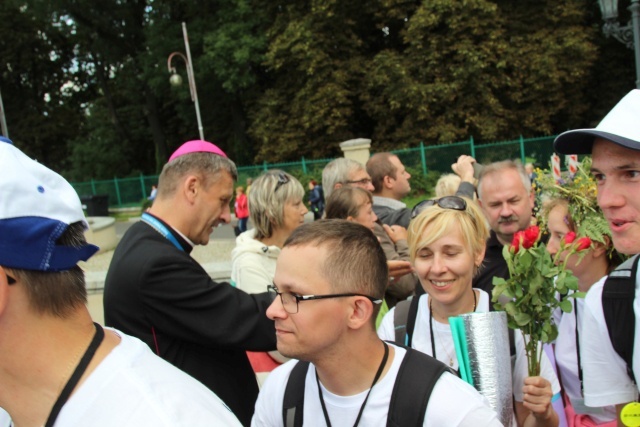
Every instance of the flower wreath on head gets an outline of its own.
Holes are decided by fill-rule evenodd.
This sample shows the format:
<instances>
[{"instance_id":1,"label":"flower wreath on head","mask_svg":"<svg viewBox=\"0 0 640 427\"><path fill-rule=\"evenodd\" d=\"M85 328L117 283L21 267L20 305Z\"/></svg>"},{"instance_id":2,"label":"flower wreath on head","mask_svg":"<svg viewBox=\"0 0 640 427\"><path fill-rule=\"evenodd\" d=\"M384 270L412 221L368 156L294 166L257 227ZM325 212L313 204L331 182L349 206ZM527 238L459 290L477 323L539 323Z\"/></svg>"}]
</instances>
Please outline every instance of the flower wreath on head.
<instances>
[{"instance_id":1,"label":"flower wreath on head","mask_svg":"<svg viewBox=\"0 0 640 427\"><path fill-rule=\"evenodd\" d=\"M572 236L587 237L593 242L599 242L607 247L607 253L610 258L614 255L615 250L611 242L611 232L608 224L597 202L597 188L596 183L590 173L592 160L590 156L586 156L579 164L575 175L567 178L560 183L556 182L552 173L546 170L538 170L538 176L535 190L542 202L543 207L537 211L537 222L543 230L547 228L549 210L544 207L546 201L557 199L567 200L568 217L565 217L565 224L575 232Z\"/></svg>"}]
</instances>

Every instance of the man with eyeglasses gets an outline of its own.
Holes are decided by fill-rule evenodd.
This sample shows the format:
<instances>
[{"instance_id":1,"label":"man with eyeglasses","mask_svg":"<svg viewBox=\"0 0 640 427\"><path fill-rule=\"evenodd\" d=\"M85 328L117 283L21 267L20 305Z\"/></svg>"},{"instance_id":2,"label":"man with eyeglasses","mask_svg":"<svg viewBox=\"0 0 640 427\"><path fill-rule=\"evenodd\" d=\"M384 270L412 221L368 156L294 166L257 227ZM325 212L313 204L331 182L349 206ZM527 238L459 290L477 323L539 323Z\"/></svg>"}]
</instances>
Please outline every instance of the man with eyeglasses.
<instances>
[{"instance_id":1,"label":"man with eyeglasses","mask_svg":"<svg viewBox=\"0 0 640 427\"><path fill-rule=\"evenodd\" d=\"M383 342L377 336L374 323L386 285L387 271L384 254L374 235L366 228L358 224L342 220L322 220L299 227L294 231L285 244L278 260L273 286L269 287L275 297L266 314L275 321L278 349L282 354L302 361L293 360L275 369L263 385L257 403L252 426L302 425L306 427L338 425L386 426L388 418L398 415L390 407L394 393L415 391L402 390L406 383L397 380L405 359L420 357L419 368L410 372L415 376L432 371L432 366L442 367L441 363L421 353ZM420 411L418 423L396 425L494 426L500 424L482 396L473 388L445 369L424 380L435 380L425 412L416 404L406 412ZM291 385L290 380L303 389L292 406L287 403L291 395L284 390ZM293 421L298 416L297 423L285 423L285 419Z\"/></svg>"},{"instance_id":2,"label":"man with eyeglasses","mask_svg":"<svg viewBox=\"0 0 640 427\"><path fill-rule=\"evenodd\" d=\"M387 258L390 276L390 284L385 295L385 300L389 308L393 307L397 302L405 299L413 293L418 281L412 271L409 260L406 228L396 225L386 225L378 220L373 232L378 238ZM360 163L354 160L345 158L338 158L327 164L323 170L322 180L326 201L330 196L332 192L344 186L351 186L361 188L370 192L374 190L371 178L365 167Z\"/></svg>"},{"instance_id":3,"label":"man with eyeglasses","mask_svg":"<svg viewBox=\"0 0 640 427\"><path fill-rule=\"evenodd\" d=\"M245 351L275 351L274 325L264 314L270 300L266 293L250 295L227 284L214 282L203 267L189 255L196 244L206 245L215 226L230 221L230 203L237 174L235 165L217 146L205 141L189 141L175 151L160 174L156 200L150 210L142 215L142 220L129 228L116 248L106 278L104 296L105 323L143 340L155 353L197 379L213 391L225 402L244 425L250 424L258 389L256 378Z\"/></svg>"},{"instance_id":4,"label":"man with eyeglasses","mask_svg":"<svg viewBox=\"0 0 640 427\"><path fill-rule=\"evenodd\" d=\"M364 166L358 162L354 160L346 158L337 158L327 164L323 170L322 177L322 185L325 195L325 200L329 197L333 191L344 186L355 186L371 192L374 188L371 179Z\"/></svg>"}]
</instances>

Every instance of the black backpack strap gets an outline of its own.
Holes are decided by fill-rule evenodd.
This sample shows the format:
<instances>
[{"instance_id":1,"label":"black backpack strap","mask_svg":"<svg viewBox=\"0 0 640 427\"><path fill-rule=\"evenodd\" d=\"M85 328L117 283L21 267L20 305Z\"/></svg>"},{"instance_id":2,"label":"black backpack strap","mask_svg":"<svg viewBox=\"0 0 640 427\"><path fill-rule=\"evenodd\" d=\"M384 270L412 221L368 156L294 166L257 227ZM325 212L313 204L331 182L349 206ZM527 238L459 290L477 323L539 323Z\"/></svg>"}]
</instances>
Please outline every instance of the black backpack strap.
<instances>
[{"instance_id":1,"label":"black backpack strap","mask_svg":"<svg viewBox=\"0 0 640 427\"><path fill-rule=\"evenodd\" d=\"M418 304L420 297L414 296L409 299L397 303L394 310L394 320L395 340L395 344L409 347L411 346L412 336L415 326L418 308Z\"/></svg>"},{"instance_id":2,"label":"black backpack strap","mask_svg":"<svg viewBox=\"0 0 640 427\"><path fill-rule=\"evenodd\" d=\"M514 329L508 327L507 329L508 331L508 335L510 352L510 356L513 357L516 355L515 337L515 333Z\"/></svg>"},{"instance_id":3,"label":"black backpack strap","mask_svg":"<svg viewBox=\"0 0 640 427\"><path fill-rule=\"evenodd\" d=\"M634 309L636 273L640 256L636 255L623 263L615 270L610 273L603 286L602 299L602 307L610 340L614 349L627 364L627 374L636 383L632 363L635 331L635 316Z\"/></svg>"},{"instance_id":4,"label":"black backpack strap","mask_svg":"<svg viewBox=\"0 0 640 427\"><path fill-rule=\"evenodd\" d=\"M406 347L406 353L398 372L392 393L388 413L387 426L392 427L419 426L423 425L427 406L434 386L444 372L452 372L447 366L434 358L416 350Z\"/></svg>"},{"instance_id":5,"label":"black backpack strap","mask_svg":"<svg viewBox=\"0 0 640 427\"><path fill-rule=\"evenodd\" d=\"M284 427L302 427L303 421L304 401L305 381L309 366L309 362L299 361L293 368L290 374L286 387L283 400L283 421Z\"/></svg>"},{"instance_id":6,"label":"black backpack strap","mask_svg":"<svg viewBox=\"0 0 640 427\"><path fill-rule=\"evenodd\" d=\"M406 345L405 342L407 333L406 326L407 328L406 322L407 324L408 315L411 302L410 300L404 300L397 303L394 309L394 323L395 339L395 343L399 345Z\"/></svg>"}]
</instances>

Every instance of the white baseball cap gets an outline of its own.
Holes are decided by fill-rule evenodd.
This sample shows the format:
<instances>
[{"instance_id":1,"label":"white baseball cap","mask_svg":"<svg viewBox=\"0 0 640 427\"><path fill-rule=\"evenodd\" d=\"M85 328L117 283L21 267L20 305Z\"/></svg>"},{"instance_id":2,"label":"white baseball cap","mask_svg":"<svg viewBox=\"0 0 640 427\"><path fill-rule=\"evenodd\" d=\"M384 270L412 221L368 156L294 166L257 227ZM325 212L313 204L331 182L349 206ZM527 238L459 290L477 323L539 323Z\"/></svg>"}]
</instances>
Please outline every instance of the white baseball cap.
<instances>
[{"instance_id":1,"label":"white baseball cap","mask_svg":"<svg viewBox=\"0 0 640 427\"><path fill-rule=\"evenodd\" d=\"M601 138L630 149L640 151L640 90L634 89L625 96L606 116L595 129L580 129L568 131L561 134L554 140L554 150L561 154L590 154L595 138Z\"/></svg>"},{"instance_id":2,"label":"white baseball cap","mask_svg":"<svg viewBox=\"0 0 640 427\"><path fill-rule=\"evenodd\" d=\"M98 251L98 246L88 244L78 247L58 245L57 241L71 223L82 222L88 227L78 195L71 185L61 176L25 155L6 138L1 138L0 144L0 192L2 199L0 203L0 265L11 268L42 271L64 271L72 268L81 260L85 261Z\"/></svg>"}]
</instances>

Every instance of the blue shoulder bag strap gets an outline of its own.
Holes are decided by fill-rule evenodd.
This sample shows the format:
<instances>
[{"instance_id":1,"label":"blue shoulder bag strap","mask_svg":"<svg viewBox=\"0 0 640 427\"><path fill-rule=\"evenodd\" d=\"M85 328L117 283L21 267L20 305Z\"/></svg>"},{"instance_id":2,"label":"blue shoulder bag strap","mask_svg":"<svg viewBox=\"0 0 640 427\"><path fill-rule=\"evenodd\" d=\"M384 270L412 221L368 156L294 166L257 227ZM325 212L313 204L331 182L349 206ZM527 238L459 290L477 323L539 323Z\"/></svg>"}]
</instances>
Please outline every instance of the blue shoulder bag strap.
<instances>
[{"instance_id":1,"label":"blue shoulder bag strap","mask_svg":"<svg viewBox=\"0 0 640 427\"><path fill-rule=\"evenodd\" d=\"M628 376L636 383L632 362L635 332L635 320L634 306L636 283L636 273L640 256L636 255L623 263L615 270L611 272L605 281L602 294L602 306L607 328L612 345L615 350L626 363Z\"/></svg>"}]
</instances>

